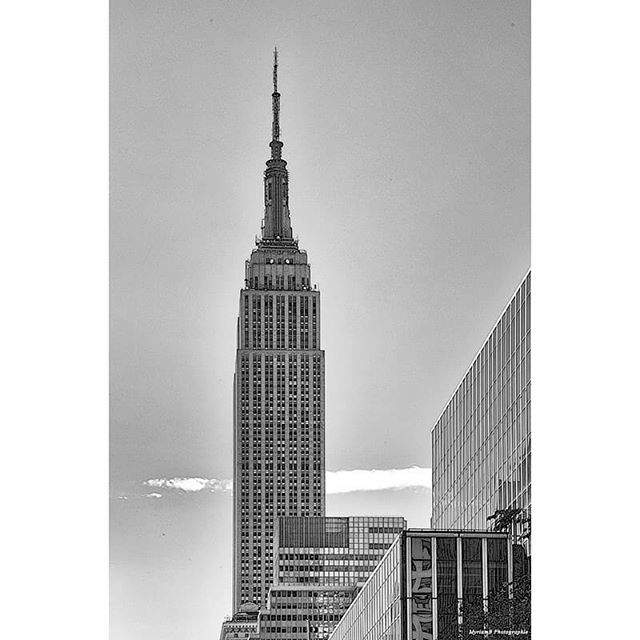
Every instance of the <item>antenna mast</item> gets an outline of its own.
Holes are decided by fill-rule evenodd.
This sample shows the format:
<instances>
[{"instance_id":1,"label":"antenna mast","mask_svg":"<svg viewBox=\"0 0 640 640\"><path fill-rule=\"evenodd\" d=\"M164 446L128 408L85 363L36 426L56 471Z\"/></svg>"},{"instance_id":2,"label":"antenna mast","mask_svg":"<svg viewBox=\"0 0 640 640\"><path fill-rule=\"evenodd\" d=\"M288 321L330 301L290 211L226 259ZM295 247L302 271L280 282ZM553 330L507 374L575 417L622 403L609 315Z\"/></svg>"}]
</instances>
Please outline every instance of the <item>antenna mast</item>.
<instances>
[{"instance_id":1,"label":"antenna mast","mask_svg":"<svg viewBox=\"0 0 640 640\"><path fill-rule=\"evenodd\" d=\"M271 145L272 153L271 157L274 159L280 159L281 155L280 130L279 116L280 114L280 95L278 91L277 81L278 65L278 53L276 47L274 51L273 78L272 109L273 113L272 128L272 141Z\"/></svg>"}]
</instances>

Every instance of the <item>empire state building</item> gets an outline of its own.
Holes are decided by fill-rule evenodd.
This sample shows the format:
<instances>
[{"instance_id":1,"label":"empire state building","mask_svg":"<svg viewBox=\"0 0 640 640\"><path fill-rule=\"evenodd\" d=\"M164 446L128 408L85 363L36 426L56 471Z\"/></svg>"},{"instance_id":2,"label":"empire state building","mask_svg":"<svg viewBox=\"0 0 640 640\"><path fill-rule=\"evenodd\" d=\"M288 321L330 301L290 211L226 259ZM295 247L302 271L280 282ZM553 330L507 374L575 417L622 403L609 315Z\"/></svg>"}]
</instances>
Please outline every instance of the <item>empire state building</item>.
<instances>
[{"instance_id":1,"label":"empire state building","mask_svg":"<svg viewBox=\"0 0 640 640\"><path fill-rule=\"evenodd\" d=\"M279 516L325 516L324 355L320 341L320 293L312 283L307 255L293 236L290 217L287 162L281 157L283 144L280 140L280 97L277 84L278 63L276 50L274 57L272 107L273 114L271 150L264 174L264 215L260 238L246 263L244 288L240 292L234 388L234 504L233 607L236 612L242 604L253 603L262 607L273 579L273 551L274 529Z\"/></svg>"}]
</instances>

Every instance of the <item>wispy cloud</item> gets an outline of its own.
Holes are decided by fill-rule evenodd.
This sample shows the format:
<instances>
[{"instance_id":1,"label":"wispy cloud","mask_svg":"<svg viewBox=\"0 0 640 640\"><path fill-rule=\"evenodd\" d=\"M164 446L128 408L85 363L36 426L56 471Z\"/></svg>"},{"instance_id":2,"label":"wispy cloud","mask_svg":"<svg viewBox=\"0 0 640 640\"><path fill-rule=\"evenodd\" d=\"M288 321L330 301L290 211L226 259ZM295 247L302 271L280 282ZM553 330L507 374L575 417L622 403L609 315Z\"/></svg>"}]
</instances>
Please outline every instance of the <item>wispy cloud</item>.
<instances>
[{"instance_id":1,"label":"wispy cloud","mask_svg":"<svg viewBox=\"0 0 640 640\"><path fill-rule=\"evenodd\" d=\"M202 491L203 490L208 490L212 492L230 492L232 484L231 480L225 479L220 480L216 479L209 479L197 477L176 477L174 478L162 478L145 480L144 484L149 487L158 488L173 489L189 493Z\"/></svg>"},{"instance_id":2,"label":"wispy cloud","mask_svg":"<svg viewBox=\"0 0 640 640\"><path fill-rule=\"evenodd\" d=\"M145 497L152 498L162 498L163 496L162 494L158 493L148 493L150 494L146 494Z\"/></svg>"},{"instance_id":3,"label":"wispy cloud","mask_svg":"<svg viewBox=\"0 0 640 640\"><path fill-rule=\"evenodd\" d=\"M431 489L431 468L414 467L399 469L369 469L343 470L326 473L327 494L340 494L365 491L398 490L414 488Z\"/></svg>"},{"instance_id":4,"label":"wispy cloud","mask_svg":"<svg viewBox=\"0 0 640 640\"><path fill-rule=\"evenodd\" d=\"M388 490L417 489L431 489L431 468L414 467L399 469L363 469L330 471L326 473L327 494L339 494ZM184 493L193 493L207 490L214 493L229 493L232 488L232 481L228 479L210 479L198 477L176 477L172 478L158 478L146 480L143 484L151 488L172 490ZM147 497L163 497L158 493L147 494Z\"/></svg>"}]
</instances>

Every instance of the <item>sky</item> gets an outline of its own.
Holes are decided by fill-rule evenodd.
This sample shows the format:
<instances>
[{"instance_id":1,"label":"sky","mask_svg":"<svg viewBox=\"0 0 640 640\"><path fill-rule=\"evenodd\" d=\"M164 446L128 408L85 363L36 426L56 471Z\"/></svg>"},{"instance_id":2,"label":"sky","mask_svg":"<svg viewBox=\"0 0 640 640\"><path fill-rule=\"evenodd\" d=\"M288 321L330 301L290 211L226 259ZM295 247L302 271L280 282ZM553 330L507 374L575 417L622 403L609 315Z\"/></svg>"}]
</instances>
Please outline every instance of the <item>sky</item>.
<instances>
[{"instance_id":1,"label":"sky","mask_svg":"<svg viewBox=\"0 0 640 640\"><path fill-rule=\"evenodd\" d=\"M222 618L231 612L231 563L232 387L239 291L262 216L262 177L270 140L272 50L278 45L283 157L288 161L292 226L312 264L312 278L322 293L322 346L326 352L326 454L329 515L404 515L412 526L428 526L430 510L430 430L530 264L530 114L529 3L516 0L389 2L244 2L112 0L110 11L110 459L111 637L115 640L204 640L218 635Z\"/></svg>"}]
</instances>

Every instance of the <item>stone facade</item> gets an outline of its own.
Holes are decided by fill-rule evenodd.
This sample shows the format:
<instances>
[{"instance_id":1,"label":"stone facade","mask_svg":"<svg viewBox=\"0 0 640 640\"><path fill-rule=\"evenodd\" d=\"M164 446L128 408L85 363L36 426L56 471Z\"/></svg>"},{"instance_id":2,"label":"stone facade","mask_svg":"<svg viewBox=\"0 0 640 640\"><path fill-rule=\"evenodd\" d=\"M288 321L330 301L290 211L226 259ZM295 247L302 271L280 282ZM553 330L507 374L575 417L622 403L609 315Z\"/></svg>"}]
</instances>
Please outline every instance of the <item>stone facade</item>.
<instances>
[{"instance_id":1,"label":"stone facade","mask_svg":"<svg viewBox=\"0 0 640 640\"><path fill-rule=\"evenodd\" d=\"M246 265L244 288L240 291L236 360L234 380L234 576L233 607L236 612L243 603L266 604L268 591L273 579L274 524L279 516L325 516L325 362L320 340L320 293L311 281L311 271L306 252L299 249L297 240L293 238L289 209L287 167L281 156L282 144L279 139L279 100L276 59L274 70L273 112L274 120L271 154L264 176L265 210L261 236Z\"/></svg>"}]
</instances>

